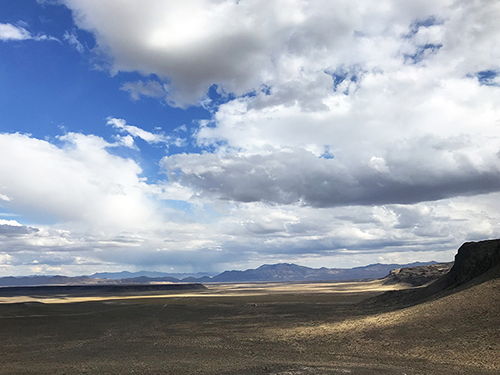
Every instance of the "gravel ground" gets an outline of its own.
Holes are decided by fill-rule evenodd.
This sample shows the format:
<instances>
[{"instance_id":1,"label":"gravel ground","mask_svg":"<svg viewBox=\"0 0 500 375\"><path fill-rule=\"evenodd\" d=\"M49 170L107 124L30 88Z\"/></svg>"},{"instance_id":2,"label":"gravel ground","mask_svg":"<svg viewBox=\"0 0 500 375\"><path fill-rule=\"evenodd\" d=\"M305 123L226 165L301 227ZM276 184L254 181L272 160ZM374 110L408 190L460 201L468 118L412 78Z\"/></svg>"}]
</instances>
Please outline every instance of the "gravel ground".
<instances>
[{"instance_id":1,"label":"gravel ground","mask_svg":"<svg viewBox=\"0 0 500 375\"><path fill-rule=\"evenodd\" d=\"M0 374L266 374L270 375L345 374L362 375L373 374L426 375L457 374L492 375L500 372L500 281L496 279L434 301L394 311L355 303L373 295L374 291L349 293L344 290L325 293L325 286L314 291L309 284L302 292L299 285L266 294L266 287L258 286L260 293L238 294L231 287L221 288L210 295L185 298L181 296L70 303L36 303L0 304Z\"/></svg>"}]
</instances>

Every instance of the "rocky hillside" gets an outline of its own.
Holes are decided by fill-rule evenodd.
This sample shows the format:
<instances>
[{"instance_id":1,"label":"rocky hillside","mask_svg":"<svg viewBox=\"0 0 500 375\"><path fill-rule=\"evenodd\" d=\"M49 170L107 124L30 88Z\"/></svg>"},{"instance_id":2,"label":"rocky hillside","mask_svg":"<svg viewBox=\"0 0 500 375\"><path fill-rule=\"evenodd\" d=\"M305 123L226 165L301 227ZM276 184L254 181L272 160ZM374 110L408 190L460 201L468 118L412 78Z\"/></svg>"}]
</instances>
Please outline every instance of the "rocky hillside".
<instances>
[{"instance_id":1,"label":"rocky hillside","mask_svg":"<svg viewBox=\"0 0 500 375\"><path fill-rule=\"evenodd\" d=\"M401 268L393 270L385 277L383 281L385 285L403 284L411 287L415 287L424 285L435 281L449 272L454 263L452 261L447 263L441 263L430 265L417 267Z\"/></svg>"},{"instance_id":2,"label":"rocky hillside","mask_svg":"<svg viewBox=\"0 0 500 375\"><path fill-rule=\"evenodd\" d=\"M389 292L383 294L367 301L368 305L372 303L377 304L396 306L404 306L419 303L430 299L439 298L478 284L500 277L500 239L475 242L464 243L459 249L452 267L449 272L444 275L434 282L423 288Z\"/></svg>"}]
</instances>

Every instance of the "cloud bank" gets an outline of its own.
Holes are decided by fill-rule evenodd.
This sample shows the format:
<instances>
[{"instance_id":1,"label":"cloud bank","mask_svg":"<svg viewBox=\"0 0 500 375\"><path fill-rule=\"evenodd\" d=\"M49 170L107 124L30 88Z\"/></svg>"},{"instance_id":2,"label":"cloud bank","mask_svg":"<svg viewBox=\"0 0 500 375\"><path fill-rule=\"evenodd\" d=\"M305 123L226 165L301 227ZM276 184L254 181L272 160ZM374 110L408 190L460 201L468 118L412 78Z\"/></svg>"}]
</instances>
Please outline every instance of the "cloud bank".
<instances>
[{"instance_id":1,"label":"cloud bank","mask_svg":"<svg viewBox=\"0 0 500 375\"><path fill-rule=\"evenodd\" d=\"M311 152L302 149L272 150L265 154L250 155L232 154L222 156L206 153L199 155L178 154L163 158L163 165L169 173L170 180L177 181L210 198L242 202L262 202L274 204L298 204L316 207L327 207L357 205L408 204L443 199L463 195L474 195L500 191L500 159L497 155L490 158L486 155L473 158L475 149L469 155L466 143L457 140L453 154L445 146L447 142L431 139L424 139L414 145L403 144L396 148L387 151L384 157L374 157L351 166L346 166L334 159L319 158Z\"/></svg>"}]
</instances>

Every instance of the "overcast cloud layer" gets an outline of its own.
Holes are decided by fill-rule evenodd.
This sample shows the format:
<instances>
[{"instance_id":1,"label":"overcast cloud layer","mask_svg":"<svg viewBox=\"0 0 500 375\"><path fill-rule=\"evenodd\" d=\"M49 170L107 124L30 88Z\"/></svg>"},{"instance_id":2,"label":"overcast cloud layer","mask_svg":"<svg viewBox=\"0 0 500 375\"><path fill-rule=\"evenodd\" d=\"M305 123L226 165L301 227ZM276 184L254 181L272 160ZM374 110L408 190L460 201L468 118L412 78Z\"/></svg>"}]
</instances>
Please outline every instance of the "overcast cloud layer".
<instances>
[{"instance_id":1,"label":"overcast cloud layer","mask_svg":"<svg viewBox=\"0 0 500 375\"><path fill-rule=\"evenodd\" d=\"M186 129L147 131L111 112L101 125L115 130L113 138L82 132L69 132L52 141L15 133L0 133L0 206L24 220L0 220L0 269L7 273L53 272L82 273L94 269L218 270L256 266L266 262L291 261L310 266L348 267L378 262L409 262L417 260L450 260L462 241L500 237L500 5L499 1L432 0L331 1L319 0L186 0L182 1L88 0L61 0L72 12L76 28L90 32L97 41L91 52L93 67L113 76L138 71L143 78L123 83L120 90L129 92L131 103L152 98L172 107L202 106L210 111L211 119L199 121L191 134ZM140 142L165 149L165 156L156 161L160 179L154 183L144 177L140 156L123 156L116 150L129 149L141 152ZM39 39L21 27L0 23L0 41ZM196 145L202 152L169 153L169 146ZM84 48L70 29L63 39L81 53Z\"/></svg>"}]
</instances>

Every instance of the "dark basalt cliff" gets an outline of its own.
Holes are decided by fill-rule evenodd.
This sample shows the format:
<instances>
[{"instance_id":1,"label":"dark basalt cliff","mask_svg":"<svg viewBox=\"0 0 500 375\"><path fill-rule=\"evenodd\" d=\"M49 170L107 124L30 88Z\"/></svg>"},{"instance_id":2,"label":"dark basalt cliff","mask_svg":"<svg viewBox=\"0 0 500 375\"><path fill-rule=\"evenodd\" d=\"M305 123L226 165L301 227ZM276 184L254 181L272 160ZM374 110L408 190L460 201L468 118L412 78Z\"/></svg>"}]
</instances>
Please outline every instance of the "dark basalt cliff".
<instances>
[{"instance_id":1,"label":"dark basalt cliff","mask_svg":"<svg viewBox=\"0 0 500 375\"><path fill-rule=\"evenodd\" d=\"M487 279L499 277L500 263L500 239L477 242L469 242L462 245L459 249L455 259L455 263L449 273L443 280L443 286L448 288L462 285L483 275L487 274Z\"/></svg>"}]
</instances>

